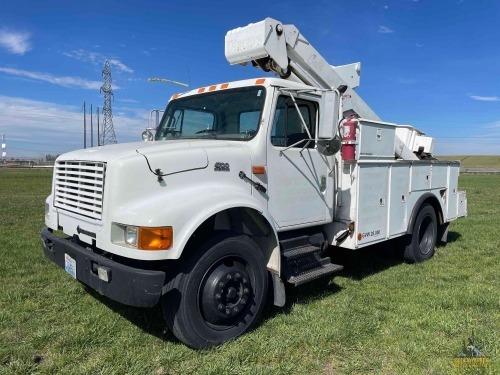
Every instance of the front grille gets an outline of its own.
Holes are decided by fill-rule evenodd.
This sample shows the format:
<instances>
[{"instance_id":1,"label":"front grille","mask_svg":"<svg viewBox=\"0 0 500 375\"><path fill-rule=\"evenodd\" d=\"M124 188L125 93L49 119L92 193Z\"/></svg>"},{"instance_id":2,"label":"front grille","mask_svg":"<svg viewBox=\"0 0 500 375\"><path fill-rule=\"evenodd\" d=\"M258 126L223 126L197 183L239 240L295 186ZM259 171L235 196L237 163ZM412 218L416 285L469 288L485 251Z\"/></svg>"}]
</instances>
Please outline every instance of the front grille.
<instances>
[{"instance_id":1,"label":"front grille","mask_svg":"<svg viewBox=\"0 0 500 375\"><path fill-rule=\"evenodd\" d=\"M102 210L104 186L104 180L106 164L102 162L76 161L58 161L55 166L54 177L55 181L54 206L68 211L80 214L84 216L100 220L102 215Z\"/></svg>"}]
</instances>

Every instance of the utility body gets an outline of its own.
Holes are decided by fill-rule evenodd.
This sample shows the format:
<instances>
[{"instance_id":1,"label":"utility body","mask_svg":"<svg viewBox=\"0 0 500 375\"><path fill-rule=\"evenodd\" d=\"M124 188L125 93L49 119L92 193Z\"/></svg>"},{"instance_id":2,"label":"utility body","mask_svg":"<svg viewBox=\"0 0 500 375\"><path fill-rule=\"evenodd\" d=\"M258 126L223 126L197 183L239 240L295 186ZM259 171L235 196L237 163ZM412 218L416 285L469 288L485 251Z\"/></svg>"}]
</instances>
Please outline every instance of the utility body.
<instances>
[{"instance_id":1,"label":"utility body","mask_svg":"<svg viewBox=\"0 0 500 375\"><path fill-rule=\"evenodd\" d=\"M432 257L437 240L446 240L449 222L466 215L466 193L458 190L459 162L436 160L432 155L434 140L413 127L383 122L354 90L359 85L360 63L337 67L329 65L294 26L269 19L227 32L225 56L231 64L250 64L280 76L217 84L173 95L153 135L149 129L143 134L144 142L120 144L75 151L60 156L56 161L51 195L46 199L42 242L46 256L78 280L114 300L133 306L150 307L161 301L167 325L180 340L195 349L215 345L245 333L255 324L269 294L275 305L283 306L286 300L285 283L297 285L340 271L343 265L333 264L325 252L341 248L354 250L382 242L397 242L407 262L419 262Z\"/></svg>"}]
</instances>

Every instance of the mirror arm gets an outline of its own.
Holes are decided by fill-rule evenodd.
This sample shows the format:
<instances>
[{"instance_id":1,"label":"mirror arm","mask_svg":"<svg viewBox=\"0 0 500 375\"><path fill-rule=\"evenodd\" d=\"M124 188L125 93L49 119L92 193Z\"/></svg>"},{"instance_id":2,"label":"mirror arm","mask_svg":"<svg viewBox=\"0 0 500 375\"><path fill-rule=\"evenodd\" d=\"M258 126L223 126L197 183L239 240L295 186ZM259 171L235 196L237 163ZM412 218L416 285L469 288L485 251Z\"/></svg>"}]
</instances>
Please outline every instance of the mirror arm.
<instances>
[{"instance_id":1,"label":"mirror arm","mask_svg":"<svg viewBox=\"0 0 500 375\"><path fill-rule=\"evenodd\" d=\"M306 131L309 137L309 140L312 140L312 138L311 134L299 109L295 99L293 95L290 95L290 99L291 98L293 102L300 119L302 125Z\"/></svg>"}]
</instances>

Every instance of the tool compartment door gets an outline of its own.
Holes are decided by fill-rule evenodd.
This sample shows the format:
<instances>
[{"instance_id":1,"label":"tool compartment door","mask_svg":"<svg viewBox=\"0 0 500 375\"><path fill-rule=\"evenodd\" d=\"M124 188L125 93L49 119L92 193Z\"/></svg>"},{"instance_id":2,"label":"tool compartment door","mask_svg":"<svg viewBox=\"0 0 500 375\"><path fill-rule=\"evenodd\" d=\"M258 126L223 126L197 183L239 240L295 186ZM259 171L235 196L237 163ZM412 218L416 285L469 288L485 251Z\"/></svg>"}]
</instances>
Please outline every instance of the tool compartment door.
<instances>
[{"instance_id":1,"label":"tool compartment door","mask_svg":"<svg viewBox=\"0 0 500 375\"><path fill-rule=\"evenodd\" d=\"M388 205L388 198L389 165L381 163L359 163L357 209L358 207L357 218L358 245L364 245L368 243L377 242L386 237L387 231Z\"/></svg>"}]
</instances>

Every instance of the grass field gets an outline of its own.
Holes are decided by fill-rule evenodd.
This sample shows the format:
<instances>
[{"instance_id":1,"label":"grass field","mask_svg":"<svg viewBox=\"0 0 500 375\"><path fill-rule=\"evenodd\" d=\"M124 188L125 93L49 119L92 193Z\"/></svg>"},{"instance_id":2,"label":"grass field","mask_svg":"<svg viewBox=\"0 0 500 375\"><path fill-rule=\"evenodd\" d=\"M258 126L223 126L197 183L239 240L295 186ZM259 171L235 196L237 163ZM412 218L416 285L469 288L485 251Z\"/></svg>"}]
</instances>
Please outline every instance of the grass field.
<instances>
[{"instance_id":1,"label":"grass field","mask_svg":"<svg viewBox=\"0 0 500 375\"><path fill-rule=\"evenodd\" d=\"M381 248L338 255L347 267L338 276L289 290L285 308L268 307L258 328L244 336L217 348L196 352L179 343L165 328L159 308L141 309L122 306L86 289L44 257L39 240L39 230L43 225L44 201L50 190L51 170L0 170L0 374L47 373L78 374L235 374L397 374L500 373L500 235L500 176L490 175L460 176L460 189L467 189L469 217L450 224L449 244L439 247L433 260L417 265L404 264L385 255ZM465 370L455 368L453 358L461 353L463 344L472 334L490 360L488 367Z\"/></svg>"},{"instance_id":2,"label":"grass field","mask_svg":"<svg viewBox=\"0 0 500 375\"><path fill-rule=\"evenodd\" d=\"M470 155L466 156L464 155L458 156L437 156L437 160L447 160L460 161L463 168L491 168L500 169L500 155Z\"/></svg>"}]
</instances>

